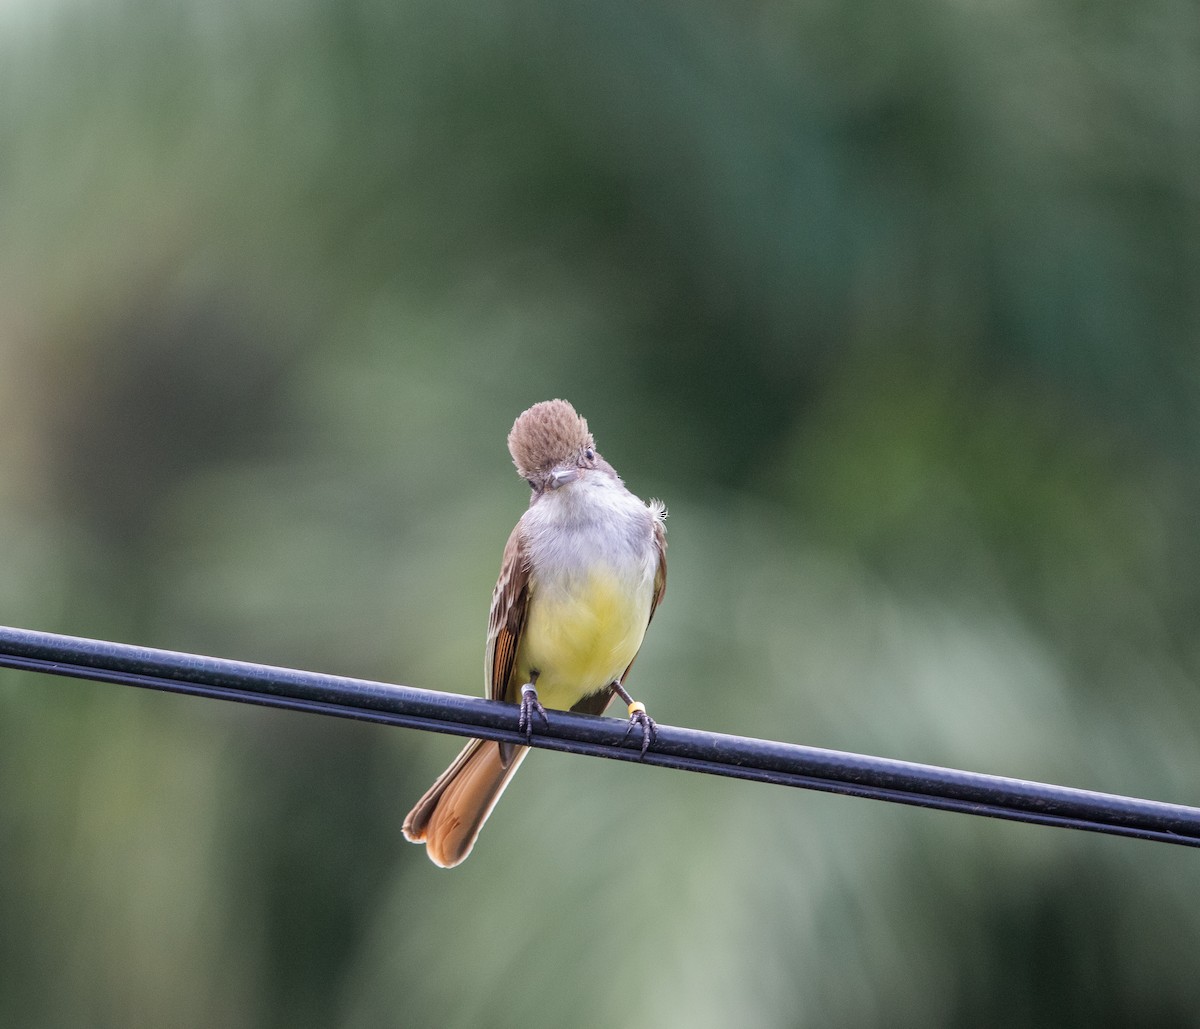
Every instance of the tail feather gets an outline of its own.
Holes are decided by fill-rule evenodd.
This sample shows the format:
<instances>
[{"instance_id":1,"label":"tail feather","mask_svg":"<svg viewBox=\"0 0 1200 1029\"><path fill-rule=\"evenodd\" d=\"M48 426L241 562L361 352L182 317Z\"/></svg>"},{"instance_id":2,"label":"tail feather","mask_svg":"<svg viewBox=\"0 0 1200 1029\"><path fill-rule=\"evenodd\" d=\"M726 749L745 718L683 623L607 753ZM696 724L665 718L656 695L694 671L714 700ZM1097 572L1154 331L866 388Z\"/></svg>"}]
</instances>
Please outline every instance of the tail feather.
<instances>
[{"instance_id":1,"label":"tail feather","mask_svg":"<svg viewBox=\"0 0 1200 1029\"><path fill-rule=\"evenodd\" d=\"M454 867L468 856L487 818L528 751L528 747L515 747L510 760L506 764L497 743L472 739L414 807L403 823L403 834L412 842L425 842L429 858L440 867Z\"/></svg>"}]
</instances>

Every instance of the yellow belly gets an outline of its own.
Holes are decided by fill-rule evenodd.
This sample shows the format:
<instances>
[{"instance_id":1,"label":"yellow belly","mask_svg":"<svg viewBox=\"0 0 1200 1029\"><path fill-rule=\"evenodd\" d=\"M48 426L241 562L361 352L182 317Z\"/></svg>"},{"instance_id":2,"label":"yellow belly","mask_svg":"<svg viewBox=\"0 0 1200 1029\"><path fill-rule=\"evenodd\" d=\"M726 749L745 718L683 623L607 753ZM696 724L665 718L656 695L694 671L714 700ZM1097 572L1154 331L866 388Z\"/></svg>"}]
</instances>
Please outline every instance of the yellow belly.
<instances>
[{"instance_id":1,"label":"yellow belly","mask_svg":"<svg viewBox=\"0 0 1200 1029\"><path fill-rule=\"evenodd\" d=\"M568 587L553 589L535 589L530 598L525 625L516 660L517 686L530 680L531 673L538 671L537 688L540 701L548 708L566 709L620 677L638 652L649 620L653 584L632 588L606 569L599 569Z\"/></svg>"}]
</instances>

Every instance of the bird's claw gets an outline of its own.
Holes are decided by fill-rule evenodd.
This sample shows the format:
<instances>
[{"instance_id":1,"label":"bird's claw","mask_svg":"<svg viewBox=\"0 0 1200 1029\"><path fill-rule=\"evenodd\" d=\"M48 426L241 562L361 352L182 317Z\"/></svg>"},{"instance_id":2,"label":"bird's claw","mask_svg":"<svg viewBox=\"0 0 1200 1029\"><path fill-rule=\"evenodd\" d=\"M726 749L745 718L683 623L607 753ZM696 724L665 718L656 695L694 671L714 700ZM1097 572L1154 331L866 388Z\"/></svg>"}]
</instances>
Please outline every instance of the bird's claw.
<instances>
[{"instance_id":1,"label":"bird's claw","mask_svg":"<svg viewBox=\"0 0 1200 1029\"><path fill-rule=\"evenodd\" d=\"M636 726L641 730L641 739L640 756L644 757L652 743L656 741L657 735L657 724L647 713L644 706L638 702L629 702L629 720L623 742L628 739Z\"/></svg>"},{"instance_id":2,"label":"bird's claw","mask_svg":"<svg viewBox=\"0 0 1200 1029\"><path fill-rule=\"evenodd\" d=\"M545 709L538 699L536 689L533 684L529 683L522 686L518 729L528 740L532 741L534 716L540 718L543 724L548 726L549 722Z\"/></svg>"}]
</instances>

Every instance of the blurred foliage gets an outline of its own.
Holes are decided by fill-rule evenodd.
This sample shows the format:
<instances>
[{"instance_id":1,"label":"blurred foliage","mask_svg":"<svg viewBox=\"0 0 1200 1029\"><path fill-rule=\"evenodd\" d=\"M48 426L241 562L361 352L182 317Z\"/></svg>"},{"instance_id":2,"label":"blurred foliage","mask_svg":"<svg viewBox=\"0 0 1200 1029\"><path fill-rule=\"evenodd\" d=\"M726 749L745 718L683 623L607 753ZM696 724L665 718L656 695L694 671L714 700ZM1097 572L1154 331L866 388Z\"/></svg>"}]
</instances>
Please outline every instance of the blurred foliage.
<instances>
[{"instance_id":1,"label":"blurred foliage","mask_svg":"<svg viewBox=\"0 0 1200 1029\"><path fill-rule=\"evenodd\" d=\"M487 602L506 534L526 502L502 444L513 417L532 401L563 395L577 404L633 490L671 506L671 587L637 666L635 688L661 720L1185 802L1200 803L1200 10L1187 0L1079 3L590 3L315 0L292 4L9 0L0 10L0 323L0 622L470 692L478 691ZM4 672L0 698L0 1024L26 1026L601 1026L1198 1025L1200 869L1192 852L540 754L527 763L467 865L443 874L399 837L401 816L456 747L437 737Z\"/></svg>"}]
</instances>

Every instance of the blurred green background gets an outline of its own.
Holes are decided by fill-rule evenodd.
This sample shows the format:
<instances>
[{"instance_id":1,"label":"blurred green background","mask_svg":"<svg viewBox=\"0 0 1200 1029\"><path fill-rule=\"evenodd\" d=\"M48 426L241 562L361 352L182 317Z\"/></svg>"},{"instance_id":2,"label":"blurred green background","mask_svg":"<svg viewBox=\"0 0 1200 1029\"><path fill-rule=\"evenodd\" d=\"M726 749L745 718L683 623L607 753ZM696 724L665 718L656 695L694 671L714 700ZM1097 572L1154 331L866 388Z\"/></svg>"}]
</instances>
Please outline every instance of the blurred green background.
<instances>
[{"instance_id":1,"label":"blurred green background","mask_svg":"<svg viewBox=\"0 0 1200 1029\"><path fill-rule=\"evenodd\" d=\"M478 694L488 600L506 536L528 499L503 446L512 418L532 402L562 395L576 403L633 491L670 506L671 582L631 683L659 720L1195 804L1200 802L1200 11L1194 2L1008 4L939 0L785 3L362 0L6 2L0 9L0 622ZM1200 1025L1200 859L1196 852L541 753L527 762L466 865L447 874L400 838L402 816L458 747L450 738L5 671L0 676L0 1025L28 1027L1055 1026Z\"/></svg>"}]
</instances>

